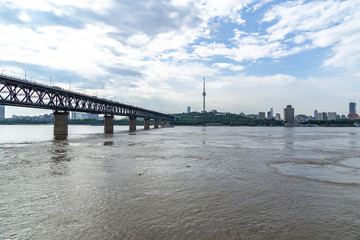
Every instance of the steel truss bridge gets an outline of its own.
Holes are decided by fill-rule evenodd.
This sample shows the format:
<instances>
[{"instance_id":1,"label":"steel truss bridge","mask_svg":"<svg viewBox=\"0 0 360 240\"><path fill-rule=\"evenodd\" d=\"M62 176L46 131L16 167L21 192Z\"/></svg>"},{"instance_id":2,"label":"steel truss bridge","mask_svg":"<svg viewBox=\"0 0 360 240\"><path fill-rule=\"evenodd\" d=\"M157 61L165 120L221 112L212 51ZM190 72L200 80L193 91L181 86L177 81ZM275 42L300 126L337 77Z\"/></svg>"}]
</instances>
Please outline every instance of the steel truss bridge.
<instances>
[{"instance_id":1,"label":"steel truss bridge","mask_svg":"<svg viewBox=\"0 0 360 240\"><path fill-rule=\"evenodd\" d=\"M173 121L174 117L166 114L133 106L120 103L105 99L66 90L59 87L45 85L38 83L1 74L0 75L0 105L8 105L22 107L48 109L63 112L73 111L76 112L82 112L98 114L127 116L131 118L157 119L167 121Z\"/></svg>"}]
</instances>

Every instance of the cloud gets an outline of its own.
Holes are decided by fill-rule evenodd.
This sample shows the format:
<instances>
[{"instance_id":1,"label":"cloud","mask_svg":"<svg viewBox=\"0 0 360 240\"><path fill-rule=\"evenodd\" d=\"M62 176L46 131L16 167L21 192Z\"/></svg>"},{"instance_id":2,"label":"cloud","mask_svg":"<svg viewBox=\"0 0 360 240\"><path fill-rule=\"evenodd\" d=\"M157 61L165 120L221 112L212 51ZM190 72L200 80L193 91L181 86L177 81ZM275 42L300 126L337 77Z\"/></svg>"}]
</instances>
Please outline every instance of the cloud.
<instances>
[{"instance_id":1,"label":"cloud","mask_svg":"<svg viewBox=\"0 0 360 240\"><path fill-rule=\"evenodd\" d=\"M265 102L265 96L270 97L276 93L283 94L299 82L297 74L273 70L271 64L275 59L280 65L286 61L301 61L296 54L304 52L310 55L319 53L318 49L328 48L327 55L320 55L323 60L318 67L321 71L339 69L345 72L340 76L350 82L360 75L357 65L360 59L358 44L360 40L360 1L319 1L231 0L197 0L193 1L181 0L160 1L156 0L143 1L87 0L72 1L38 0L13 0L0 3L0 32L6 33L6 38L0 38L1 51L0 62L13 63L19 67L29 64L58 73L62 71L66 80L72 72L75 86L90 89L109 96L122 96L132 100L137 98L148 101L153 100L158 103L167 101L181 105L198 101L198 90L201 94L201 80L205 76L208 82L209 91L218 89L217 99L229 99L235 96L238 102L245 101L254 103ZM315 82L326 84L325 77L321 76L305 82L309 86L321 89ZM243 99L238 93L243 87L247 92ZM257 67L256 72L251 69L255 61ZM318 73L306 72L310 76ZM270 69L265 75L264 68Z\"/></svg>"},{"instance_id":2,"label":"cloud","mask_svg":"<svg viewBox=\"0 0 360 240\"><path fill-rule=\"evenodd\" d=\"M267 29L268 36L265 36L268 42L281 41L283 45L287 45L290 51L284 55L292 54L290 42L297 43L297 52L311 48L314 49L324 47L331 47L332 55L324 63L324 65L334 67L355 70L355 63L358 62L360 54L354 50L358 44L355 43L359 40L360 32L360 26L356 23L360 22L360 2L356 1L319 1L307 2L301 1L291 2L287 2L274 7L265 14L262 22L271 22L276 21L272 26ZM292 42L283 41L287 39ZM355 74L359 74L358 70Z\"/></svg>"},{"instance_id":3,"label":"cloud","mask_svg":"<svg viewBox=\"0 0 360 240\"><path fill-rule=\"evenodd\" d=\"M240 71L244 69L244 66L231 64L232 63L216 63L214 64L213 65L213 66L223 69L229 69L235 71Z\"/></svg>"}]
</instances>

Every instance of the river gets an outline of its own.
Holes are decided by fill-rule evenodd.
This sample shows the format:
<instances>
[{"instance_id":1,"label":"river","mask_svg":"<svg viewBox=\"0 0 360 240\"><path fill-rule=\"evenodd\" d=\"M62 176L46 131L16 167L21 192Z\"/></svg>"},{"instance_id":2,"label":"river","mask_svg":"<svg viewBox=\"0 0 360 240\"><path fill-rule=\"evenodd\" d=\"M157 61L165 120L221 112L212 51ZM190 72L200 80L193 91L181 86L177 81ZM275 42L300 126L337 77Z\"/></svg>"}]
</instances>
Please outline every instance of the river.
<instances>
[{"instance_id":1,"label":"river","mask_svg":"<svg viewBox=\"0 0 360 240\"><path fill-rule=\"evenodd\" d=\"M102 134L103 126L69 126L69 136L67 140L53 140L51 125L35 126L0 126L0 239L360 239L360 128L293 128L271 127L181 127L145 130L128 132L126 127L115 127L115 134Z\"/></svg>"}]
</instances>

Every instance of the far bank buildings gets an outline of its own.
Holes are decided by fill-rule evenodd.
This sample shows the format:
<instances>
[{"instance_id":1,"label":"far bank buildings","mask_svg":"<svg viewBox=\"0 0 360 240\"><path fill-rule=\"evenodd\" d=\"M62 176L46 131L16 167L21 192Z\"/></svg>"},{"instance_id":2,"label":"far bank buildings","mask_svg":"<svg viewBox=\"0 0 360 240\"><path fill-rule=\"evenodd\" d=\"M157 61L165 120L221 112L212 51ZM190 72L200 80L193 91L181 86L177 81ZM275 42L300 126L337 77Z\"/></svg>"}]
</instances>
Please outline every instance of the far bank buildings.
<instances>
[{"instance_id":1,"label":"far bank buildings","mask_svg":"<svg viewBox=\"0 0 360 240\"><path fill-rule=\"evenodd\" d=\"M286 109L285 107L284 110L284 122L290 123L294 123L295 122L294 115L294 107L293 109L292 105L287 105Z\"/></svg>"},{"instance_id":2,"label":"far bank buildings","mask_svg":"<svg viewBox=\"0 0 360 240\"><path fill-rule=\"evenodd\" d=\"M0 106L0 120L6 119L5 118L5 106L1 105Z\"/></svg>"}]
</instances>

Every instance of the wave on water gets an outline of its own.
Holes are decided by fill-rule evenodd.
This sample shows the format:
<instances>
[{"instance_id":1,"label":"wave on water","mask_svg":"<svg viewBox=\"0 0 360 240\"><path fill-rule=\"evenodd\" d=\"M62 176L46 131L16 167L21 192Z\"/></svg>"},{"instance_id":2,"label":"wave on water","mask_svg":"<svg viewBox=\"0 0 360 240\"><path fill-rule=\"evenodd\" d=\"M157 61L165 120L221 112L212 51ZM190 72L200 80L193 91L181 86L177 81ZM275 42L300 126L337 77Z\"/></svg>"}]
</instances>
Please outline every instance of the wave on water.
<instances>
[{"instance_id":1,"label":"wave on water","mask_svg":"<svg viewBox=\"0 0 360 240\"><path fill-rule=\"evenodd\" d=\"M315 180L335 183L348 184L360 184L360 159L348 159L340 162L342 166L330 164L320 164L322 165L314 164L306 164L290 163L286 163L272 164L271 166L277 169L279 173L284 175L291 176L301 177Z\"/></svg>"}]
</instances>

